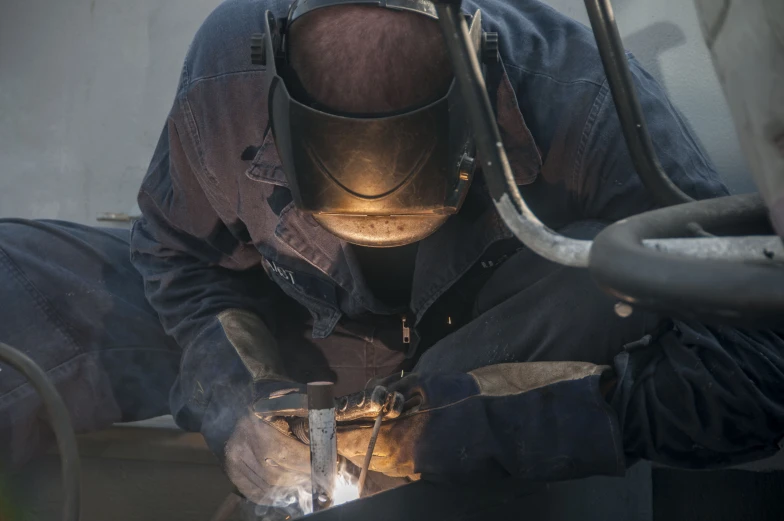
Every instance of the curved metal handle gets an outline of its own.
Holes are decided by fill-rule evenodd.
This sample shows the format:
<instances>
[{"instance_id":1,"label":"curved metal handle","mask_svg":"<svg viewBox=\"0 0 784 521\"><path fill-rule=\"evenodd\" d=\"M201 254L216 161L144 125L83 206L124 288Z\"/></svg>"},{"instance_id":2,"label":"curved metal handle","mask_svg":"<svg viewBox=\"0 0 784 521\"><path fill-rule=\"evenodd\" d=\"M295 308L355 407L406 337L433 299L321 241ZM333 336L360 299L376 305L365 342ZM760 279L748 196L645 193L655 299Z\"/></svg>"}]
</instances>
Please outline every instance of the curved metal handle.
<instances>
[{"instance_id":1,"label":"curved metal handle","mask_svg":"<svg viewBox=\"0 0 784 521\"><path fill-rule=\"evenodd\" d=\"M772 239L779 248L761 252L763 258L771 257L768 263L697 258L659 249L645 244L646 240L688 236L690 223L707 223L716 228L766 223L766 208L757 193L699 201L665 209L655 210L623 220L608 227L597 236L591 249L590 270L595 281L607 292L633 305L665 311L670 315L690 319L749 325L779 325L784 314L784 266L774 257L782 255L780 239L765 238L769 245ZM744 244L742 238L735 238L736 243ZM743 252L746 257L753 252Z\"/></svg>"},{"instance_id":2,"label":"curved metal handle","mask_svg":"<svg viewBox=\"0 0 784 521\"><path fill-rule=\"evenodd\" d=\"M486 183L496 206L503 219L513 232L524 244L543 257L560 264L577 267L587 267L590 241L574 240L558 234L540 222L522 198L513 178L476 55L471 44L466 23L459 11L459 1L454 4L437 2L436 9L457 82L462 92L474 130L477 148Z\"/></svg>"}]
</instances>

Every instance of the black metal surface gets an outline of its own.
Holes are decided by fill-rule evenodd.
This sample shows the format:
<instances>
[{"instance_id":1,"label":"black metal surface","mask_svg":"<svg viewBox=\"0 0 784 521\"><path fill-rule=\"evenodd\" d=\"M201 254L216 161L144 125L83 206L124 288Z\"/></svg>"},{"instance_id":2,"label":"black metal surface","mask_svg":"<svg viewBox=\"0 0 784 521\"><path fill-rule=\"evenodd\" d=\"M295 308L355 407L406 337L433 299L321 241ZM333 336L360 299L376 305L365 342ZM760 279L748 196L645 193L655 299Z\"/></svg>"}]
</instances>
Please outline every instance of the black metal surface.
<instances>
[{"instance_id":1,"label":"black metal surface","mask_svg":"<svg viewBox=\"0 0 784 521\"><path fill-rule=\"evenodd\" d=\"M690 472L658 467L652 471L654 521L781 521L784 517L784 471L754 472L735 470L704 472Z\"/></svg>"},{"instance_id":2,"label":"black metal surface","mask_svg":"<svg viewBox=\"0 0 784 521\"><path fill-rule=\"evenodd\" d=\"M308 521L345 521L352 520L395 521L412 521L457 520L464 521L493 519L503 512L517 511L516 503L521 503L527 496L545 490L544 484L522 483L506 481L488 487L486 483L459 486L420 482L408 485L307 516Z\"/></svg>"},{"instance_id":3,"label":"black metal surface","mask_svg":"<svg viewBox=\"0 0 784 521\"><path fill-rule=\"evenodd\" d=\"M662 168L654 149L626 58L624 47L616 24L610 0L585 0L587 11L622 127L623 132L635 169L656 203L665 206L687 202L693 200L672 182Z\"/></svg>"},{"instance_id":4,"label":"black metal surface","mask_svg":"<svg viewBox=\"0 0 784 521\"><path fill-rule=\"evenodd\" d=\"M645 462L630 468L626 478L595 477L586 479L553 483L538 483L515 480L477 480L473 483L460 485L426 482L417 482L335 507L304 517L305 521L441 521L533 520L540 521L604 521L608 520L651 521L650 466Z\"/></svg>"},{"instance_id":5,"label":"black metal surface","mask_svg":"<svg viewBox=\"0 0 784 521\"><path fill-rule=\"evenodd\" d=\"M631 304L664 311L672 316L715 322L762 326L780 324L784 311L784 267L772 264L768 265L714 260L702 260L657 251L642 244L643 239L689 236L689 223L698 223L708 230L746 224L752 226L766 222L766 210L759 195L749 194L700 201L653 211L629 218L610 226L597 236L591 249L590 268L592 276L604 290Z\"/></svg>"}]
</instances>

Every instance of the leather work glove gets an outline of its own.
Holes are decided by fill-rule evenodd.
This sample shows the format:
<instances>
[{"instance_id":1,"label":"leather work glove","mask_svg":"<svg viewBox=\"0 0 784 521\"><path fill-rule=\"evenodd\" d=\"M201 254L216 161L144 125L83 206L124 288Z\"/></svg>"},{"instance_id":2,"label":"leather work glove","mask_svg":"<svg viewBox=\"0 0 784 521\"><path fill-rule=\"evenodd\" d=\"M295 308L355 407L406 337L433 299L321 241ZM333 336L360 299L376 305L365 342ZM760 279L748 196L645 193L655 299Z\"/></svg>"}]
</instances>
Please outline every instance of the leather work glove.
<instances>
[{"instance_id":1,"label":"leather work glove","mask_svg":"<svg viewBox=\"0 0 784 521\"><path fill-rule=\"evenodd\" d=\"M619 424L613 412L602 396L601 387L609 373L609 367L577 362L533 362L489 366L467 373L427 375L412 374L384 382L388 390L401 393L406 401L402 413L398 418L383 421L369 469L392 476L443 481L468 481L485 478L510 476L538 480L572 479L592 475L623 475L625 468ZM338 425L338 452L357 465L361 465L368 447L372 423Z\"/></svg>"},{"instance_id":2,"label":"leather work glove","mask_svg":"<svg viewBox=\"0 0 784 521\"><path fill-rule=\"evenodd\" d=\"M178 424L185 429L199 431L239 492L248 499L258 504L286 508L303 488L310 488L310 448L291 433L287 420L281 418L259 419L250 408L255 400L289 392L305 392L304 386L288 379L283 372L276 341L264 324L255 314L241 310L229 310L217 316L215 323L205 329L184 355L180 375L171 395L172 411Z\"/></svg>"},{"instance_id":3,"label":"leather work glove","mask_svg":"<svg viewBox=\"0 0 784 521\"><path fill-rule=\"evenodd\" d=\"M298 384L284 381L266 381L257 383L244 400L235 402L227 406L238 413L238 418L223 446L223 452L215 451L223 463L226 474L240 493L246 498L256 504L282 508L298 507L302 491L310 491L310 448L294 435L287 420L281 417L260 419L249 409L254 400L281 391L304 391ZM225 426L220 426L215 429L208 427L201 431L211 447L216 443L221 444L221 437L216 435L216 431L225 432Z\"/></svg>"}]
</instances>

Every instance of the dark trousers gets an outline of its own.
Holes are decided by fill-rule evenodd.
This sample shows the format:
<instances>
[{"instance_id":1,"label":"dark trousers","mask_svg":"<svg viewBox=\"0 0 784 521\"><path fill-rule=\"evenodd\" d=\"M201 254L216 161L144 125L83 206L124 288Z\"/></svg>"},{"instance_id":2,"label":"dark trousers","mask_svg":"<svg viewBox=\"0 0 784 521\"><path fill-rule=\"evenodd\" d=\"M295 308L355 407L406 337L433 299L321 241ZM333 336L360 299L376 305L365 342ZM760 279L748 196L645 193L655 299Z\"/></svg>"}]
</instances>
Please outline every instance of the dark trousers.
<instances>
[{"instance_id":1,"label":"dark trousers","mask_svg":"<svg viewBox=\"0 0 784 521\"><path fill-rule=\"evenodd\" d=\"M156 315L144 298L142 279L129 262L128 230L94 228L65 222L0 219L0 340L25 352L49 373L69 407L77 431L82 432L105 428L114 423L144 419L169 413L168 394L178 372L180 349L163 331ZM481 366L506 362L540 360L577 360L609 364L624 344L640 339L656 323L653 316L638 312L628 319L619 319L612 311L614 302L597 289L585 271L558 267L523 249L501 265L478 291L471 321L428 348L418 361L415 371L467 371ZM372 328L341 326L326 340L311 339L305 313L292 312L289 327L280 328L279 339L294 356L287 364L298 369L300 378L311 379L340 376L344 391L391 371L400 363L400 354L387 349ZM22 462L48 443L51 437L43 407L33 388L15 371L0 364L0 461ZM311 350L324 353L330 367L311 367L295 357ZM591 223L578 227L574 235L590 236L599 229Z\"/></svg>"}]
</instances>

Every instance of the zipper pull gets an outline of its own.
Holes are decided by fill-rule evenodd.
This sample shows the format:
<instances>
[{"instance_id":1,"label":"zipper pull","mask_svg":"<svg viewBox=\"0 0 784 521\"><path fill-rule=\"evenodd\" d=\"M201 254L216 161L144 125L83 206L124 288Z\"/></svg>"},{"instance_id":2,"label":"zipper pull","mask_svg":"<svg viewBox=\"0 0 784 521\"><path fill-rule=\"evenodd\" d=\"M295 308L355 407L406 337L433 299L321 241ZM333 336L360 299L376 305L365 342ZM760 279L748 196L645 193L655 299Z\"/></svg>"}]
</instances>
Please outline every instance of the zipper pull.
<instances>
[{"instance_id":1,"label":"zipper pull","mask_svg":"<svg viewBox=\"0 0 784 521\"><path fill-rule=\"evenodd\" d=\"M402 326L403 344L410 344L410 327L407 326L407 318L404 314L402 317Z\"/></svg>"}]
</instances>

